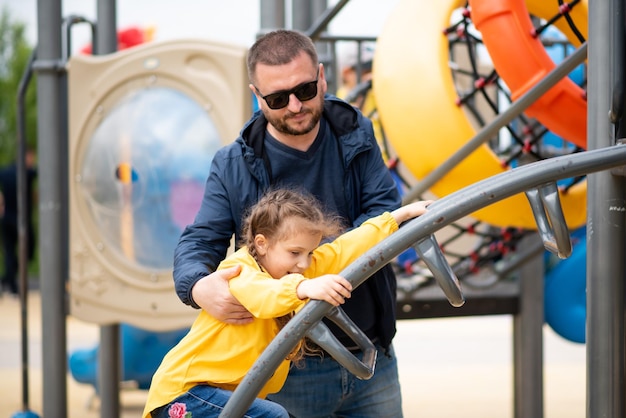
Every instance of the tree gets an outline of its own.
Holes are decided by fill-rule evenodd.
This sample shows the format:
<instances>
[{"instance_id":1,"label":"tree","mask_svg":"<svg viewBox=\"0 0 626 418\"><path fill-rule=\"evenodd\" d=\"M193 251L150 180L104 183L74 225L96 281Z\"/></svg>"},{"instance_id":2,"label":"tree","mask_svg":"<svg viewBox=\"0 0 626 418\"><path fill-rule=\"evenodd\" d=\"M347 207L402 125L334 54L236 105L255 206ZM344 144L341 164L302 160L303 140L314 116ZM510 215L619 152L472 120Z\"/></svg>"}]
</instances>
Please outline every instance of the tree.
<instances>
[{"instance_id":1,"label":"tree","mask_svg":"<svg viewBox=\"0 0 626 418\"><path fill-rule=\"evenodd\" d=\"M9 11L5 6L0 14L0 166L15 160L17 151L17 99L18 89L33 48L28 45L25 36L25 23L17 21L12 21ZM25 136L28 146L36 148L37 136L36 80L33 76L26 91L25 104Z\"/></svg>"}]
</instances>

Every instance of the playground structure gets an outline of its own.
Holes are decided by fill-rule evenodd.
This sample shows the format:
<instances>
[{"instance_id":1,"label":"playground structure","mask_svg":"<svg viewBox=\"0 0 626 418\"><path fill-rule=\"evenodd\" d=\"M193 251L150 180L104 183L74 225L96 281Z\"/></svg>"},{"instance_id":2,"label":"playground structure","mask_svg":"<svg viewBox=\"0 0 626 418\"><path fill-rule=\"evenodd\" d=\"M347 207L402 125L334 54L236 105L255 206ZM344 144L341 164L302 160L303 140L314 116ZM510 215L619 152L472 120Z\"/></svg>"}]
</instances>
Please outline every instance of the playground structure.
<instances>
[{"instance_id":1,"label":"playground structure","mask_svg":"<svg viewBox=\"0 0 626 418\"><path fill-rule=\"evenodd\" d=\"M463 303L463 294L446 260L438 254L432 259L427 255L440 247L431 235L450 223L509 197L525 192L534 210L522 225L529 228L531 220L537 222L544 246L564 256L569 255L567 226L561 218L558 189L554 183L558 180L582 175L622 165L626 159L620 146L613 149L584 152L505 171L486 180L477 180L458 191L443 193L430 215L415 222L393 241L387 241L363 256L363 260L378 254L380 263L388 262L405 249L417 243L416 250L424 259L431 262L430 269L454 306ZM588 186L591 197L587 217L593 220L594 233L586 242L597 244L598 251L590 251L588 273L603 280L588 281L588 289L594 289L590 296L587 340L590 355L589 372L589 416L600 416L608 408L610 416L623 416L623 382L606 381L606 377L616 372L623 376L623 360L620 366L612 356L602 356L607 350L616 353L616 358L623 358L623 308L623 285L617 282L624 274L619 254L623 253L623 197L620 193L620 178L607 172L589 176ZM601 24L611 16L622 15L613 11L623 6L616 4L596 6L595 12L599 22L590 20L589 44L593 45L594 35L600 39L613 39L614 46L597 45L595 55L590 53L589 66L605 79L620 79L623 73L622 53L623 41L619 36L600 38L603 32L615 26L621 28L624 22L615 25ZM589 149L610 147L620 138L617 130L610 132L611 123L619 126L622 108L621 95L611 109L602 108L599 103L609 103L613 93L601 88L605 83L591 78L588 87L590 103L596 105L588 113ZM44 331L57 337L64 332L63 318L53 315L46 317L46 312L63 312L57 309L64 299L63 286L53 288L55 280L65 277L62 264L63 248L43 247L41 261L51 278L42 282L44 317ZM59 65L56 45L49 40L55 39L57 18L49 22L40 21L40 42L34 68L39 71L41 91L60 95L57 78L63 66ZM59 343L44 354L44 362L50 366L44 394L44 406L46 412L63 414L63 384L55 384L65 373L65 349ZM63 142L62 136L55 136L52 128L50 143L41 141L42 154L49 157L41 161L41 173L48 172L44 182L50 182L48 190L42 183L42 202L58 202L61 198L60 190L64 175L58 168L59 162L68 159L62 152L66 148L50 149L52 144ZM537 383L535 389L529 392L523 388L515 392L520 405L516 405L516 416L541 417L541 384ZM109 401L102 403L113 410L102 410L103 416L115 416L118 376L114 368L109 368L102 378L101 396ZM97 32L109 43L99 51L112 52L115 48L111 42L111 30L115 28L111 4L100 2ZM509 313L524 316L529 310L523 295L513 294L501 308L480 311L480 303L463 314ZM64 235L59 227L63 224L63 215L58 206L52 205L42 212L42 235L50 233L46 240ZM116 325L104 325L102 337L103 363L115 364L120 360L115 349L119 333ZM51 123L53 127L59 127L61 118L57 110L50 109L47 96L42 95L42 124ZM520 349L535 369L540 363L540 339L530 338L529 349ZM583 61L588 47L584 45L556 70L566 74ZM537 92L542 93L539 83L527 92L523 92L504 115L523 112L523 106L515 106L524 101L533 102L531 95ZM282 333L267 351L267 359L280 358L282 350L288 349L293 341L283 338ZM323 304L311 304L300 314L315 322L329 313ZM329 19L344 2L340 2L309 31L315 40L323 28L324 19ZM365 280L369 274L358 275L356 266L343 272L357 285ZM584 192L577 192L577 202L564 206L564 212L585 206ZM614 66L604 70L598 63L609 55L609 50L615 53ZM60 16L54 5L41 3L42 15ZM254 396L254 387L245 382L238 396ZM349 369L359 373L360 363L352 363L351 357L345 356L343 360ZM502 120L497 119L492 123L478 133L500 129ZM307 330L301 327L301 321L294 321L292 327L301 337ZM595 217L604 210L608 210L610 225L606 226L607 217ZM522 378L519 386L526 386L535 382ZM276 22L265 22L264 27L280 27ZM606 201L618 202L607 208L602 205ZM611 138L611 143L601 142L599 138ZM609 330L617 340L609 342ZM413 317L420 317L419 311L412 310ZM409 191L409 195L415 194L420 186ZM606 114L611 111L611 121L606 121ZM505 299L496 295L491 298L495 301ZM470 307L473 299L467 298L466 306ZM258 371L254 369L251 374L253 380ZM616 234L617 227L622 228L622 234ZM409 300L404 307L416 303ZM602 178L593 184L592 178ZM260 372L271 372L269 367ZM377 264L369 273L383 264ZM434 298L448 302L439 296ZM238 406L246 406L243 400ZM385 112L382 102L380 111ZM573 222L579 227L582 222Z\"/></svg>"}]
</instances>

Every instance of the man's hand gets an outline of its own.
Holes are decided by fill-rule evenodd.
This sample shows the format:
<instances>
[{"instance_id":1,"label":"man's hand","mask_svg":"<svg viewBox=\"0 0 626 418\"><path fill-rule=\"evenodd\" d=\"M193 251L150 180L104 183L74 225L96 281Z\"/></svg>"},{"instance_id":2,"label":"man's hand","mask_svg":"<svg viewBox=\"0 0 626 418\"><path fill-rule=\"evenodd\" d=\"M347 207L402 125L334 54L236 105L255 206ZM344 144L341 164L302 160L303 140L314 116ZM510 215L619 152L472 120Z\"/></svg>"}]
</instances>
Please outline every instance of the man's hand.
<instances>
[{"instance_id":1,"label":"man's hand","mask_svg":"<svg viewBox=\"0 0 626 418\"><path fill-rule=\"evenodd\" d=\"M226 269L217 271L199 280L192 288L192 296L194 301L204 310L217 319L228 324L240 325L252 322L253 318L252 314L242 306L234 296L230 292L228 285L228 281L239 274L242 266L237 266Z\"/></svg>"}]
</instances>

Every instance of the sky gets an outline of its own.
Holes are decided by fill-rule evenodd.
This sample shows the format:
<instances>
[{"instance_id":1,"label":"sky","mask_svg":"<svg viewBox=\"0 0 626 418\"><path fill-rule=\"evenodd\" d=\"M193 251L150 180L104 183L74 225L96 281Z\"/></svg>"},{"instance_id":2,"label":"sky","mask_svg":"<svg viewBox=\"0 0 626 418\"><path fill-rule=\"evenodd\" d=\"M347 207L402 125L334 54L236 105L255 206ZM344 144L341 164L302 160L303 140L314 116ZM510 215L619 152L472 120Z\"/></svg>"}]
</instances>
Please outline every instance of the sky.
<instances>
[{"instance_id":1,"label":"sky","mask_svg":"<svg viewBox=\"0 0 626 418\"><path fill-rule=\"evenodd\" d=\"M178 0L174 2L170 0L117 0L117 26L121 29L131 26L151 26L155 28L154 40L167 40L185 38L200 38L249 46L253 43L260 26L260 0ZM334 35L367 36L377 36L383 28L387 17L399 0L350 0L332 22L329 32ZM7 7L13 18L26 23L28 40L34 46L37 41L37 0L0 0L0 7ZM96 20L97 0L62 0L62 16L78 15L91 20ZM87 25L75 25L71 33L74 52L90 42L90 35ZM329 7L337 3L333 0L328 0ZM292 3L287 0L287 8Z\"/></svg>"}]
</instances>

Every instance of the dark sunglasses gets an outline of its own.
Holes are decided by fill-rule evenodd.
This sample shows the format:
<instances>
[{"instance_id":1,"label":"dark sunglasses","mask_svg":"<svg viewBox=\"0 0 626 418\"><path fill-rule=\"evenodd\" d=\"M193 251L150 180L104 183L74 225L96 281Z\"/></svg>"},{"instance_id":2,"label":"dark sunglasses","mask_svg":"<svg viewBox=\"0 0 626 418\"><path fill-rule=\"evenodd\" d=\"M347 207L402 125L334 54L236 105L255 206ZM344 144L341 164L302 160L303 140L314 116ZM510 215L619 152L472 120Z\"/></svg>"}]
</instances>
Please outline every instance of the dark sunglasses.
<instances>
[{"instance_id":1,"label":"dark sunglasses","mask_svg":"<svg viewBox=\"0 0 626 418\"><path fill-rule=\"evenodd\" d=\"M319 75L319 67L315 81L303 83L289 90L285 90L269 94L265 96L262 96L259 90L255 87L257 91L266 102L269 108L274 110L281 109L288 105L290 96L292 93L301 102L310 100L316 97L318 89L317 90Z\"/></svg>"}]
</instances>

